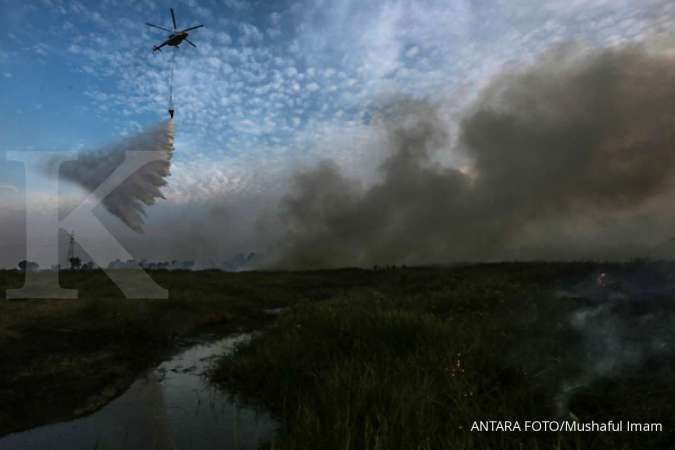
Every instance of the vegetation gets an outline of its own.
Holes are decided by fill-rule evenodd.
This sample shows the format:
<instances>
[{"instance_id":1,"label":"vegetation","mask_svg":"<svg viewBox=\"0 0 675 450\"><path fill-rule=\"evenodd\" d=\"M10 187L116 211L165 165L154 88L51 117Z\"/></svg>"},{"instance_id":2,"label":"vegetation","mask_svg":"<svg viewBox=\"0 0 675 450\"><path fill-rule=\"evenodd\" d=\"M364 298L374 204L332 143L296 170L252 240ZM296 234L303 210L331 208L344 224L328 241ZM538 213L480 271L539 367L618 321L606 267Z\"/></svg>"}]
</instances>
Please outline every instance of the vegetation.
<instances>
[{"instance_id":1,"label":"vegetation","mask_svg":"<svg viewBox=\"0 0 675 450\"><path fill-rule=\"evenodd\" d=\"M325 298L327 291L338 292L345 286L359 283L359 277L338 272L327 277L314 274L261 274L251 273L231 274L213 271L197 272L151 272L155 281L170 292L169 300L127 300L102 271L61 272L61 283L64 288L79 289L79 300L0 300L0 435L34 426L91 412L122 392L140 372L152 366L173 350L176 338L190 334L212 332L224 335L240 329L256 329L262 327L273 318L264 309L284 307L299 301ZM24 274L17 271L0 271L0 292L4 297L6 289L17 289L23 284Z\"/></svg>"},{"instance_id":2,"label":"vegetation","mask_svg":"<svg viewBox=\"0 0 675 450\"><path fill-rule=\"evenodd\" d=\"M649 353L637 364L623 364L610 343L598 353L609 352L616 365L595 377L588 375L597 354L589 351L587 331L575 328L573 319L577 311L601 311L603 301L620 303L624 300L601 298L608 289L595 286L598 274L607 270L610 279L633 279L636 273L663 288L672 281L674 266L634 264L618 265L564 264L483 265L451 269L410 269L381 273L377 282L336 295L324 301L296 304L267 332L222 361L212 378L238 393L245 401L257 403L272 411L281 422L279 437L270 446L287 449L449 449L667 448L671 441L675 414L672 353ZM551 420L662 422L664 433L557 433L471 432L474 420L519 420L522 425L526 419ZM591 325L604 327L602 320L638 322L654 316L655 310L634 311L634 306L612 310L612 314ZM662 325L670 322L675 307L668 294L658 305ZM560 399L568 383L580 380L565 410L560 410ZM664 330L652 330L666 347L675 344L674 334ZM623 346L626 335L612 336ZM613 286L615 294L630 287Z\"/></svg>"},{"instance_id":3,"label":"vegetation","mask_svg":"<svg viewBox=\"0 0 675 450\"><path fill-rule=\"evenodd\" d=\"M504 264L398 269L260 273L186 272L153 271L150 275L171 294L168 300L127 300L102 271L61 273L63 287L79 289L79 300L16 300L0 302L0 434L88 413L122 392L141 371L149 368L173 350L176 338L197 333L227 334L240 329L267 329L248 345L240 347L234 355L222 359L211 375L213 380L245 400L268 409L280 422L279 434L269 447L287 449L448 449L668 448L673 437L675 410L673 390L675 332L670 325L675 317L675 265L639 262L628 264ZM545 419L555 418L663 423L664 433L563 433L471 432L473 421ZM24 274L18 271L0 272L0 290L20 288ZM264 311L285 306L280 318ZM589 317L586 329L575 323L580 316ZM560 394L569 394L563 405Z\"/></svg>"}]
</instances>

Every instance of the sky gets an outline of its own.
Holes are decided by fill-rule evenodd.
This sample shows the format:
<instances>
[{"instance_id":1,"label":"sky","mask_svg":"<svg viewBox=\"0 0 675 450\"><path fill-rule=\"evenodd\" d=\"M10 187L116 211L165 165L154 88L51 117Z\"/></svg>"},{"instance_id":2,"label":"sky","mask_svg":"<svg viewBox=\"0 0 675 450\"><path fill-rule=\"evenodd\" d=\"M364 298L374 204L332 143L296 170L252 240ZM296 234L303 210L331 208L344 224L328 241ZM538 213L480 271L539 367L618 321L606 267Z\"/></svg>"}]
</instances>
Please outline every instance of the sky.
<instances>
[{"instance_id":1,"label":"sky","mask_svg":"<svg viewBox=\"0 0 675 450\"><path fill-rule=\"evenodd\" d=\"M675 4L668 0L380 0L250 1L242 0L134 1L0 0L0 151L91 150L166 119L171 58L175 52L175 153L171 179L165 190L167 204L189 204L224 195L254 195L262 191L283 189L286 172L328 156L354 173L370 170L378 159L362 142L374 139L369 123L379 104L395 96L453 99L446 114L458 114L498 72L508 65L536 60L542 51L558 43L574 41L609 47L669 33L675 23ZM179 28L205 24L189 36L198 48L185 45L153 54L152 47L165 39L165 32L143 25L147 22L170 26L169 6L175 9ZM23 188L20 166L4 164L0 171L0 196Z\"/></svg>"}]
</instances>

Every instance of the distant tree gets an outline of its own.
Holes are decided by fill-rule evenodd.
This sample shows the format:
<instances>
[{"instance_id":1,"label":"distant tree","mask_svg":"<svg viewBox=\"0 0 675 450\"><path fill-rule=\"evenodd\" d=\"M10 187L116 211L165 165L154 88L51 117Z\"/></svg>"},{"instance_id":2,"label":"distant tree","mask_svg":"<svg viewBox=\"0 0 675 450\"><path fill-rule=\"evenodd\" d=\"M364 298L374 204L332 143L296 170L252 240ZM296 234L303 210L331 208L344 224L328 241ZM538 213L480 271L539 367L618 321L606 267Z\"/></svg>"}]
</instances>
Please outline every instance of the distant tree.
<instances>
[{"instance_id":1,"label":"distant tree","mask_svg":"<svg viewBox=\"0 0 675 450\"><path fill-rule=\"evenodd\" d=\"M71 270L79 270L82 264L81 259L78 257L72 257L74 258L70 258L69 263L70 261L70 266Z\"/></svg>"},{"instance_id":2,"label":"distant tree","mask_svg":"<svg viewBox=\"0 0 675 450\"><path fill-rule=\"evenodd\" d=\"M23 260L18 263L19 270L24 272L27 271L37 271L39 268L39 264L30 261L24 260Z\"/></svg>"}]
</instances>

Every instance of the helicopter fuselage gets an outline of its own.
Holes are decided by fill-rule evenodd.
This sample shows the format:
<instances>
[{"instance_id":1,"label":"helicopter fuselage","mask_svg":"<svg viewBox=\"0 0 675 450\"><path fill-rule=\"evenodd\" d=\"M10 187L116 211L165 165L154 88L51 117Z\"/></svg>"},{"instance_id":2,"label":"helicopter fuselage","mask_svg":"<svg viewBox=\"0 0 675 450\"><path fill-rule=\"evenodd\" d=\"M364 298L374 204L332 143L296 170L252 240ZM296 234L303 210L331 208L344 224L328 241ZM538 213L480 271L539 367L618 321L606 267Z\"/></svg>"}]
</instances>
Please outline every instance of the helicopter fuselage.
<instances>
[{"instance_id":1,"label":"helicopter fuselage","mask_svg":"<svg viewBox=\"0 0 675 450\"><path fill-rule=\"evenodd\" d=\"M171 34L168 38L166 42L166 45L173 46L178 46L190 35L186 32L176 32Z\"/></svg>"},{"instance_id":2,"label":"helicopter fuselage","mask_svg":"<svg viewBox=\"0 0 675 450\"><path fill-rule=\"evenodd\" d=\"M197 46L188 39L188 32L205 26L202 24L194 26L181 30L177 28L177 25L175 15L173 8L170 8L173 28L173 32L172 30L163 26L159 26L151 23L146 23L147 26L165 31L171 33L165 41L160 44L153 47L153 52L157 52L161 50L162 47L167 46L179 47L182 42L185 41L192 46L195 47Z\"/></svg>"}]
</instances>

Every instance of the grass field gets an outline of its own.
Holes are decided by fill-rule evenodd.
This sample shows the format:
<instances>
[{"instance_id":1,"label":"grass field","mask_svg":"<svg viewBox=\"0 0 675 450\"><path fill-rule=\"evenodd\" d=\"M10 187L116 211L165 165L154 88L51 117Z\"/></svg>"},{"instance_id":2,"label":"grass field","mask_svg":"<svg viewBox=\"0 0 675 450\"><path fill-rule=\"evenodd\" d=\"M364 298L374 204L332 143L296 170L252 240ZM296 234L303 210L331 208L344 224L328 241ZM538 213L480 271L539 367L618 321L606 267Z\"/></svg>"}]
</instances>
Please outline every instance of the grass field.
<instances>
[{"instance_id":1,"label":"grass field","mask_svg":"<svg viewBox=\"0 0 675 450\"><path fill-rule=\"evenodd\" d=\"M150 275L162 286L170 290L170 298L166 300L127 300L103 272L68 272L60 274L62 287L79 289L79 300L0 300L0 434L81 415L94 410L124 390L141 371L152 366L173 350L175 340L182 336L210 331L225 335L241 329L257 329L266 325L272 317L263 311L269 308L284 307L299 301L325 298L329 292L339 292L347 285L358 283L359 277L336 275L327 278L310 274L234 274L207 271L203 272L155 272ZM24 276L15 271L0 272L0 292L21 287Z\"/></svg>"},{"instance_id":2,"label":"grass field","mask_svg":"<svg viewBox=\"0 0 675 450\"><path fill-rule=\"evenodd\" d=\"M257 339L220 361L210 377L248 402L270 410L282 426L271 447L289 449L440 449L669 448L675 428L674 359L675 265L639 262L628 264L504 264L380 270L348 270L286 273L152 272L151 276L172 294L169 300L126 300L102 272L62 273L64 287L80 289L80 300L4 301L0 303L0 433L4 433L92 411L122 390L143 370L167 355L177 337L209 330L224 334L240 329L267 329ZM615 420L663 424L662 433L529 433L471 432L473 421L547 419L559 418L583 422ZM2 290L21 286L21 273L0 271ZM263 311L286 306L285 312L277 319Z\"/></svg>"},{"instance_id":3,"label":"grass field","mask_svg":"<svg viewBox=\"0 0 675 450\"><path fill-rule=\"evenodd\" d=\"M562 264L484 265L450 269L411 269L382 273L380 283L356 288L323 301L295 305L268 332L222 361L212 378L239 393L246 401L257 403L274 412L283 425L274 448L295 449L446 449L671 448L675 427L675 392L671 382L675 374L672 362L675 333L671 330L674 308L670 291L675 266L639 263L622 265ZM663 433L529 433L471 432L473 422L479 420L519 420L523 428L525 419L542 420L557 419L582 422L626 421L663 424ZM605 287L596 286L599 274L606 272Z\"/></svg>"}]
</instances>

